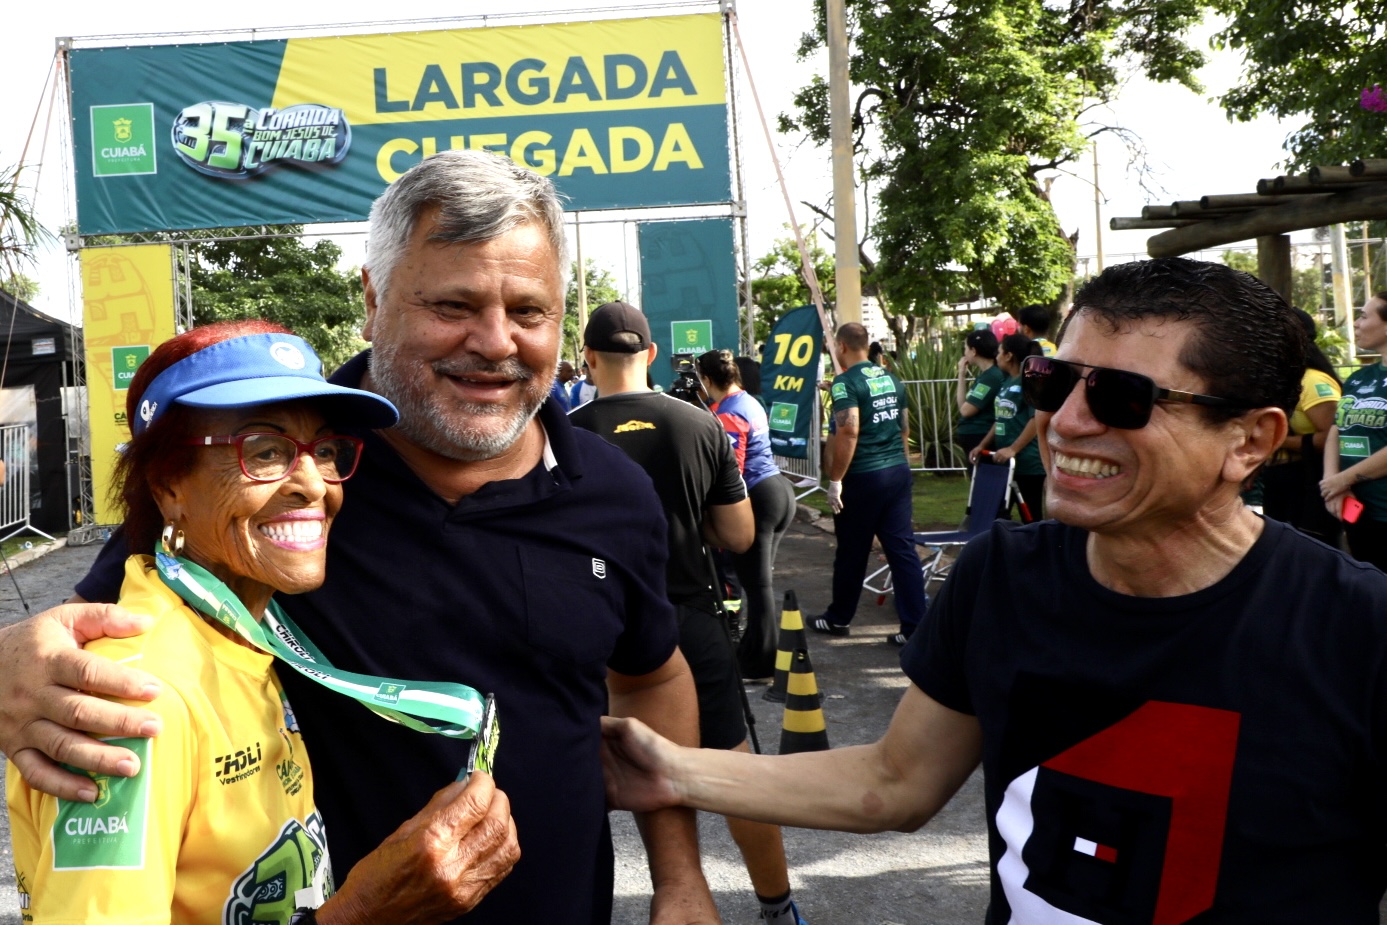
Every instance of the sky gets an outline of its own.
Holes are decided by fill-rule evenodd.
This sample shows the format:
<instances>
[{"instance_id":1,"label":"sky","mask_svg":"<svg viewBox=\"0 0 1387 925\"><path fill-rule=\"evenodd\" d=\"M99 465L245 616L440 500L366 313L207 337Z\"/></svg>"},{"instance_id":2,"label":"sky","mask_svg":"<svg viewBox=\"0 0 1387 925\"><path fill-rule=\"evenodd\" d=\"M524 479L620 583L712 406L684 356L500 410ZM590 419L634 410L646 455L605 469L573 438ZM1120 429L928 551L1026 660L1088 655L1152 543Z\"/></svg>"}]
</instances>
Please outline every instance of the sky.
<instances>
[{"instance_id":1,"label":"sky","mask_svg":"<svg viewBox=\"0 0 1387 925\"><path fill-rule=\"evenodd\" d=\"M438 0L414 0L409 22L383 20L379 2L340 0L328 5L276 4L112 4L104 0L69 0L63 3L13 3L0 34L0 59L7 63L6 105L0 123L0 166L19 162L36 115L39 123L24 156L28 183L38 177L37 191L30 190L42 222L54 230L68 217L70 155L62 155L61 107L49 116L44 84L52 69L54 41L59 36L113 36L107 44L140 44L139 34L186 32L190 41L250 39L252 30L349 24L380 23L382 32L448 27L460 4ZM1144 252L1148 233L1107 231L1109 217L1138 215L1142 205L1215 193L1253 192L1257 178L1276 175L1288 126L1266 118L1250 124L1230 124L1212 97L1235 81L1240 62L1230 54L1218 54L1201 75L1205 93L1133 79L1106 118L1135 131L1146 144L1155 197L1143 190L1122 146L1106 140L1099 149L1102 238L1108 264ZM736 5L753 81L772 126L776 115L790 109L791 96L825 61L796 62L795 51L800 35L812 26L810 0L742 0ZM740 87L741 137L752 258L766 252L790 221L747 83ZM828 151L777 135L775 142L799 221L807 225L813 218L800 201L827 202L832 186ZM1056 176L1051 193L1064 230L1078 230L1080 259L1093 256L1097 248L1092 159L1087 159ZM583 254L616 274L619 288L634 286L635 244L630 226L600 222L601 214L584 213ZM57 317L78 320L75 265L56 244L42 249L33 274L42 286L34 306ZM467 6L467 15L554 11L553 21L579 21L588 15L563 5L573 0L482 0ZM614 0L603 7L634 16L705 11L716 5L665 7ZM347 263L360 264L365 239L360 234L341 237Z\"/></svg>"}]
</instances>

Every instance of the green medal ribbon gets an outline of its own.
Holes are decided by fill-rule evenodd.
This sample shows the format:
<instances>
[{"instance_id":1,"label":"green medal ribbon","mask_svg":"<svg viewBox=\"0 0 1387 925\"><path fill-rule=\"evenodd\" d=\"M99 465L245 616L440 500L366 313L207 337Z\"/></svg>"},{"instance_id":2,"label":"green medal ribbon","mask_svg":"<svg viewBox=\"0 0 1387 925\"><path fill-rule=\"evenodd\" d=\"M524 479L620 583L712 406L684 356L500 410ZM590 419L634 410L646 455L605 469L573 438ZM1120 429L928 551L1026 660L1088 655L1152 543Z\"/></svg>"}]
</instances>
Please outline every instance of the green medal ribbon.
<instances>
[{"instance_id":1,"label":"green medal ribbon","mask_svg":"<svg viewBox=\"0 0 1387 925\"><path fill-rule=\"evenodd\" d=\"M272 598L267 609L264 625L254 620L240 600L217 578L195 563L155 549L155 560L160 579L190 606L224 625L259 649L280 659L302 674L335 691L356 700L376 714L417 731L467 739L476 737L482 725L486 699L477 691L462 684L397 680L339 670L321 653Z\"/></svg>"}]
</instances>

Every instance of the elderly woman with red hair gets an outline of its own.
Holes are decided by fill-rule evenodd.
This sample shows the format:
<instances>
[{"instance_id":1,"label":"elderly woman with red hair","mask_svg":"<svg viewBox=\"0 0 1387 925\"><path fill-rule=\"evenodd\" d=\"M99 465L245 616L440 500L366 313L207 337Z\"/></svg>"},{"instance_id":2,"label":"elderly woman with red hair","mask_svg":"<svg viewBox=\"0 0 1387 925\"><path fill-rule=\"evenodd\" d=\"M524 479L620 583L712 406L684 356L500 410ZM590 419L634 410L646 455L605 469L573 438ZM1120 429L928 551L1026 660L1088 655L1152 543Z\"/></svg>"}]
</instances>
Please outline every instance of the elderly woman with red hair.
<instances>
[{"instance_id":1,"label":"elderly woman with red hair","mask_svg":"<svg viewBox=\"0 0 1387 925\"><path fill-rule=\"evenodd\" d=\"M95 776L95 802L68 802L31 789L11 767L6 786L18 879L28 921L104 923L443 921L464 911L436 898L454 885L419 876L411 862L420 845L393 838L361 862L337 892L314 796L312 771L293 713L275 673L275 640L296 639L271 595L313 590L324 581L326 542L342 500L342 484L356 469L362 441L336 432L332 422L387 428L398 418L395 408L377 394L328 384L309 345L280 326L255 321L222 323L192 330L160 345L137 371L126 398L133 435L116 467L129 550L120 604L155 619L152 631L130 639L98 639L89 647L114 660L135 663L161 680L164 693L150 705L163 722L158 737L123 740L141 761L134 778ZM488 827L515 842L504 796L480 775L466 786L473 805L488 805L501 825ZM465 785L456 783L433 802L460 798ZM299 638L294 644L311 654L312 642Z\"/></svg>"}]
</instances>

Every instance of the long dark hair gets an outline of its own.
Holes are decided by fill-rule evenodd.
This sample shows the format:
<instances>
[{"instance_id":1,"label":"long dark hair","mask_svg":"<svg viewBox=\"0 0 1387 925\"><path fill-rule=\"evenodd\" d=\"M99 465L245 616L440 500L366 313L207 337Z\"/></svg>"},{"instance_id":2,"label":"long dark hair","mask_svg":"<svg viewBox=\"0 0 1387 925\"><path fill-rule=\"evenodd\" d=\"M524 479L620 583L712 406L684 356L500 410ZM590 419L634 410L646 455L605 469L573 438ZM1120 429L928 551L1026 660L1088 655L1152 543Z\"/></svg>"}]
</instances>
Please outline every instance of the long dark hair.
<instances>
[{"instance_id":1,"label":"long dark hair","mask_svg":"<svg viewBox=\"0 0 1387 925\"><path fill-rule=\"evenodd\" d=\"M1023 363L1027 357L1034 355L1041 355L1043 351L1039 343L1023 334L1016 332L1003 337L1000 342L999 357L1001 352L1005 352L1014 357L1018 366Z\"/></svg>"},{"instance_id":2,"label":"long dark hair","mask_svg":"<svg viewBox=\"0 0 1387 925\"><path fill-rule=\"evenodd\" d=\"M1293 307L1293 311L1305 332L1307 337L1305 358L1307 368L1318 370L1330 376L1342 387L1342 381L1337 372L1330 361L1316 342L1317 324L1314 318L1308 313L1298 308Z\"/></svg>"},{"instance_id":3,"label":"long dark hair","mask_svg":"<svg viewBox=\"0 0 1387 925\"><path fill-rule=\"evenodd\" d=\"M705 352L697 358L696 363L699 372L713 383L718 389L726 391L734 385L742 386L740 371L730 350L715 350Z\"/></svg>"}]
</instances>

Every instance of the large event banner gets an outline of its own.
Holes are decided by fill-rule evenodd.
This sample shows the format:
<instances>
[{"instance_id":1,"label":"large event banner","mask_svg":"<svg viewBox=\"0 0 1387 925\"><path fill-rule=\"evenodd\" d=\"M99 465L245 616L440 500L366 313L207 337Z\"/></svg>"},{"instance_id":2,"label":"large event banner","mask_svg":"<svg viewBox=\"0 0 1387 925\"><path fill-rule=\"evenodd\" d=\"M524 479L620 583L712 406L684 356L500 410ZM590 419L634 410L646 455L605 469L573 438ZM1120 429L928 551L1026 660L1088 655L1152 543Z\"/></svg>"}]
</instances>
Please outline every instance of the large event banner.
<instances>
[{"instance_id":1,"label":"large event banner","mask_svg":"<svg viewBox=\"0 0 1387 925\"><path fill-rule=\"evenodd\" d=\"M126 414L126 393L135 372L154 347L175 335L173 256L170 245L144 245L104 248L87 248L79 251L83 286L84 337L89 410L95 523L118 523L119 515L109 496L119 449L131 436Z\"/></svg>"},{"instance_id":2,"label":"large event banner","mask_svg":"<svg viewBox=\"0 0 1387 925\"><path fill-rule=\"evenodd\" d=\"M638 223L642 307L659 353L651 375L660 386L669 386L673 379L672 359L682 355L697 355L716 348L738 351L738 295L734 236L731 218L712 218Z\"/></svg>"},{"instance_id":3,"label":"large event banner","mask_svg":"<svg viewBox=\"0 0 1387 925\"><path fill-rule=\"evenodd\" d=\"M811 305L789 310L777 321L766 344L761 366L762 396L769 410L770 441L775 455L790 458L808 458L808 439L817 437L820 422L814 417L814 401L818 388L823 327L817 309Z\"/></svg>"},{"instance_id":4,"label":"large event banner","mask_svg":"<svg viewBox=\"0 0 1387 925\"><path fill-rule=\"evenodd\" d=\"M725 74L720 13L634 19L264 41L75 49L70 58L79 230L82 235L227 226L364 220L381 190L423 157L450 148L495 150L553 179L573 211L731 201Z\"/></svg>"}]
</instances>

